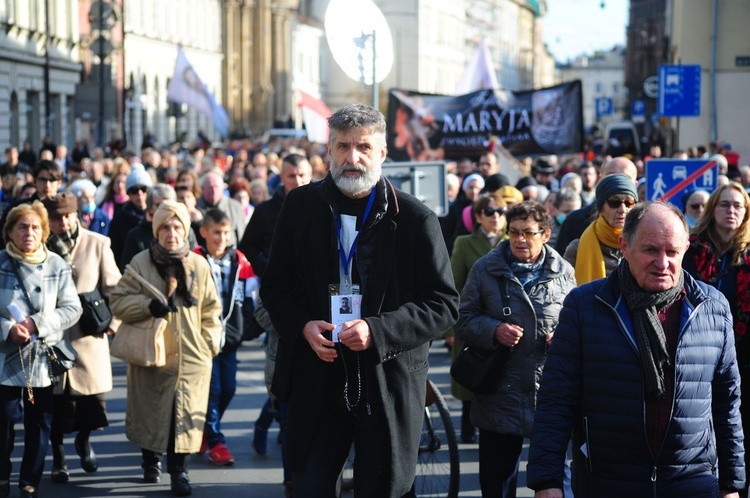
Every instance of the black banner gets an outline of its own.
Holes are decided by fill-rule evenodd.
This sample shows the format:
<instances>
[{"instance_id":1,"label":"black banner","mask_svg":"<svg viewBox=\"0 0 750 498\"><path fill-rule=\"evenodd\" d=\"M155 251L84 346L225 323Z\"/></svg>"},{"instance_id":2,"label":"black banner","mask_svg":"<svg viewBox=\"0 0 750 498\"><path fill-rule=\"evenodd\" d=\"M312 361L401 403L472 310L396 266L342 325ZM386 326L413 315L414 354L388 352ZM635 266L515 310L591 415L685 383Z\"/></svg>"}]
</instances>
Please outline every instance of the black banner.
<instances>
[{"instance_id":1,"label":"black banner","mask_svg":"<svg viewBox=\"0 0 750 498\"><path fill-rule=\"evenodd\" d=\"M460 96L434 95L405 90L391 90L389 94L388 117L388 141L389 157L395 161L423 161L459 158L465 156L474 158L487 151L491 140L496 139L516 157L538 154L576 153L582 149L583 123L581 81L576 80L548 88L510 93L492 90L483 90Z\"/></svg>"}]
</instances>

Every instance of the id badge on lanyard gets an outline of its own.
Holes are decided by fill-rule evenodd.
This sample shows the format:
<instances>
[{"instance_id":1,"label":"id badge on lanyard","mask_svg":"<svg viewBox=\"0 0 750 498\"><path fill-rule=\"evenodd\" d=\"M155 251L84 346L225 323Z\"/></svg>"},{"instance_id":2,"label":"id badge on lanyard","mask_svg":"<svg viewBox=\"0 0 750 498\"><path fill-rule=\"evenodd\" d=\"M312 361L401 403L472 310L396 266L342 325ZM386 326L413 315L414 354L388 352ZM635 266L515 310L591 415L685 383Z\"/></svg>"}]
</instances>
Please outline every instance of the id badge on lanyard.
<instances>
[{"instance_id":1,"label":"id badge on lanyard","mask_svg":"<svg viewBox=\"0 0 750 498\"><path fill-rule=\"evenodd\" d=\"M360 319L362 298L359 285L353 284L351 279L353 259L359 234L356 230L356 216L340 215L336 223L340 261L340 282L338 286L332 284L329 289L331 321L336 327L332 332L332 339L333 343L340 342L338 336L344 322ZM361 220L363 225L374 203L375 193L373 188Z\"/></svg>"}]
</instances>

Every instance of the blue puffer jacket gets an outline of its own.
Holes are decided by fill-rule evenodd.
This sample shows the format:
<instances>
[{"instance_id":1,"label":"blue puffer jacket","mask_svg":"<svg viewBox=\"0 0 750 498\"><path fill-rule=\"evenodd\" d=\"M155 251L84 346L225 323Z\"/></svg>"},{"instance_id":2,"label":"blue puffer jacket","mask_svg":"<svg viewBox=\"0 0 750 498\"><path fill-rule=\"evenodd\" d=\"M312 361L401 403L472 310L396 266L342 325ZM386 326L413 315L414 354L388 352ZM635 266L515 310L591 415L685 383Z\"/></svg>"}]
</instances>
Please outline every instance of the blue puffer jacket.
<instances>
[{"instance_id":1,"label":"blue puffer jacket","mask_svg":"<svg viewBox=\"0 0 750 498\"><path fill-rule=\"evenodd\" d=\"M739 412L740 390L729 304L718 291L685 275L686 298L684 302L676 356L675 387L671 418L663 445L657 455L651 455L645 431L644 385L630 315L620 292L616 271L609 277L575 289L566 298L541 382L528 466L528 485L533 489L562 488L564 455L572 429L574 454L573 477L574 492L577 497L719 497L719 490L741 490L745 481L743 434Z\"/></svg>"}]
</instances>

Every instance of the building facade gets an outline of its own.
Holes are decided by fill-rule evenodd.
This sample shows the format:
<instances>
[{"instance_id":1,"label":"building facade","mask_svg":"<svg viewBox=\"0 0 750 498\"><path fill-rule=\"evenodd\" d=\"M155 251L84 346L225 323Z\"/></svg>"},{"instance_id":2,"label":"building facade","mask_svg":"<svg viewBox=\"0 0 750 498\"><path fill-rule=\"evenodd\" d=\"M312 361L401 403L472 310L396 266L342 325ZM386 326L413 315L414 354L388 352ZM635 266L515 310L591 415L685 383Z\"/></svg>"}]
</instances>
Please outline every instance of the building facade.
<instances>
[{"instance_id":1,"label":"building facade","mask_svg":"<svg viewBox=\"0 0 750 498\"><path fill-rule=\"evenodd\" d=\"M76 135L76 124L73 110L76 84L80 81L81 66L78 61L79 42L78 35L78 8L76 0L8 0L0 3L0 116L4 117L0 122L0 142L4 148L10 145L19 146L28 139L35 151L39 150L43 137L48 136L56 143L73 147Z\"/></svg>"},{"instance_id":2,"label":"building facade","mask_svg":"<svg viewBox=\"0 0 750 498\"><path fill-rule=\"evenodd\" d=\"M670 41L668 59L669 64L698 64L702 67L700 117L671 118L667 122L675 137L674 147L684 148L719 141L730 142L734 150L740 154L740 164L750 164L750 99L746 98L750 86L750 39L747 35L747 27L750 22L750 8L745 0L719 0L700 2L694 4L670 0L668 11L669 15ZM713 33L714 22L717 29ZM715 44L710 43L713 37Z\"/></svg>"}]
</instances>

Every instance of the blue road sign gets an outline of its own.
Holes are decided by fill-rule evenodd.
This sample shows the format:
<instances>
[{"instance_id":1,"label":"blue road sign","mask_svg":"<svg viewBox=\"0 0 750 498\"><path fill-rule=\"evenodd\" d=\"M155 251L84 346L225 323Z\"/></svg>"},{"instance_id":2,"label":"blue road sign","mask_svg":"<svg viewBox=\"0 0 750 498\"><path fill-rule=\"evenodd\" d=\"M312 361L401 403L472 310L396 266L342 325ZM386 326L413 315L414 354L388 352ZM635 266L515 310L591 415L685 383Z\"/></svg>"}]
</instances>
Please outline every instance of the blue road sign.
<instances>
[{"instance_id":1,"label":"blue road sign","mask_svg":"<svg viewBox=\"0 0 750 498\"><path fill-rule=\"evenodd\" d=\"M683 195L694 189L704 189L710 193L717 187L718 167L717 162L707 159L689 159L685 160L663 159L654 159L646 162L646 199L651 200L663 200L671 202L681 208L681 200Z\"/></svg>"},{"instance_id":2,"label":"blue road sign","mask_svg":"<svg viewBox=\"0 0 750 498\"><path fill-rule=\"evenodd\" d=\"M645 100L641 99L635 99L632 104L632 117L641 116L645 116L646 110L646 105Z\"/></svg>"},{"instance_id":3,"label":"blue road sign","mask_svg":"<svg viewBox=\"0 0 750 498\"><path fill-rule=\"evenodd\" d=\"M659 77L658 110L660 115L678 117L695 117L700 115L701 65L659 65Z\"/></svg>"},{"instance_id":4,"label":"blue road sign","mask_svg":"<svg viewBox=\"0 0 750 498\"><path fill-rule=\"evenodd\" d=\"M595 100L596 116L612 115L614 110L613 107L613 100L610 98L601 97L603 98L598 98Z\"/></svg>"},{"instance_id":5,"label":"blue road sign","mask_svg":"<svg viewBox=\"0 0 750 498\"><path fill-rule=\"evenodd\" d=\"M631 113L631 117L634 122L642 123L645 122L646 110L646 104L645 100L641 99L635 99L632 103Z\"/></svg>"}]
</instances>

